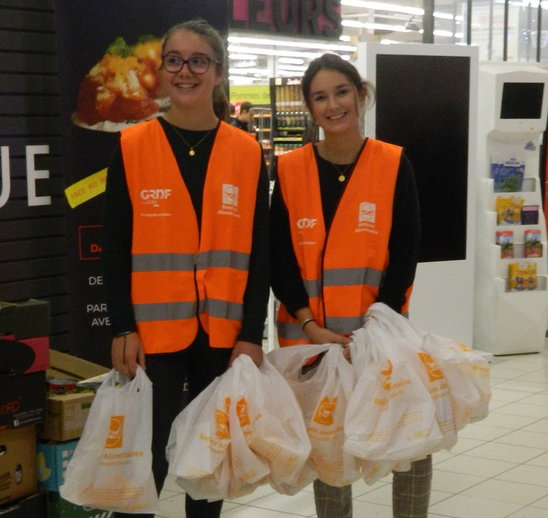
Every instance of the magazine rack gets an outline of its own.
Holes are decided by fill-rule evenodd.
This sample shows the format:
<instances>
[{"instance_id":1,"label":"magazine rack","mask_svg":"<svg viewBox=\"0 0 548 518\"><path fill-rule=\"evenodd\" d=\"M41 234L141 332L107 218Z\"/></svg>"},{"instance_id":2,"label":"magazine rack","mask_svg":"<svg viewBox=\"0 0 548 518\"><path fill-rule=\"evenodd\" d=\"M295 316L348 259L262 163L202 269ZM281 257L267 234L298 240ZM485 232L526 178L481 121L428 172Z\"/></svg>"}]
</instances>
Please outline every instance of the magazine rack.
<instances>
[{"instance_id":1,"label":"magazine rack","mask_svg":"<svg viewBox=\"0 0 548 518\"><path fill-rule=\"evenodd\" d=\"M542 209L541 185L539 175L541 137L545 128L548 97L548 72L535 66L487 63L480 65L479 84L478 165L479 181L478 185L474 338L474 347L498 355L541 352L544 347L548 320L547 245L546 222ZM497 197L514 197L523 201L523 206L538 206L538 222L531 223L517 215L512 225L497 215ZM493 178L495 165L503 160L522 163L523 180L502 186ZM536 282L519 284L519 289L509 281L509 267L510 263L528 263L536 266ZM513 231L513 257L502 257L500 245L496 244L496 231ZM538 230L539 238L536 247L541 249L541 257L526 257L524 242L526 230Z\"/></svg>"}]
</instances>

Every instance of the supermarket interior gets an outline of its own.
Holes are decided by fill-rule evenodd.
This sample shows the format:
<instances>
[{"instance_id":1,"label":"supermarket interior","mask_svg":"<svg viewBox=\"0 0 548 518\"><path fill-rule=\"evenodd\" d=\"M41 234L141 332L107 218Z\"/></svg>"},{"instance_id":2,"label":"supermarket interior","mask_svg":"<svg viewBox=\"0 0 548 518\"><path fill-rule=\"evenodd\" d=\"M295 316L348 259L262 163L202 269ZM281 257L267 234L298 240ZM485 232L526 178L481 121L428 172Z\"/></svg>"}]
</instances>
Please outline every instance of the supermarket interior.
<instances>
[{"instance_id":1,"label":"supermarket interior","mask_svg":"<svg viewBox=\"0 0 548 518\"><path fill-rule=\"evenodd\" d=\"M200 79L222 67L222 86L231 112L225 121L249 134L262 157L271 199L278 177L278 165L304 147L327 138L303 93L303 76L312 62L326 53L338 55L370 84L375 97L357 115L362 139L398 145L412 164L421 216L421 239L408 311L403 311L422 336L443 337L460 348L457 357L469 361L463 383L481 384L476 410L454 426L455 444L433 447L433 478L427 516L463 518L545 518L548 514L548 3L537 0L178 0L90 0L84 3L49 0L0 0L0 518L114 518L125 512L153 518L153 511L71 499L60 491L72 456L91 435L93 404L113 367L114 335L126 351L127 331L114 323L103 265L108 169L130 163L119 136L139 124L162 118L176 131L166 81L164 34L177 23L203 19L221 36L227 54L225 67L203 54L177 55L183 72ZM382 517L411 518L394 510L391 469L383 476L351 478L353 511L348 515L318 513L311 479L290 489L265 477L251 489L227 489L220 517L274 518L279 517L338 518ZM215 311L200 299L211 286L199 276L200 255L213 255L220 271L232 244L228 237L203 254L193 251L192 267L177 265L193 278L193 320L207 329L201 314ZM154 504L156 518L183 518L191 489L171 471ZM270 289L261 346L264 357L280 349L277 322L282 304ZM145 187L147 178L125 188L129 205L134 189L150 189L139 210L152 212L171 196L171 190ZM133 283L149 267L163 280L153 246L140 245L149 262L131 266ZM110 423L103 460L139 456L111 451L125 420ZM192 156L217 138L210 128L191 147L185 126L180 137ZM238 187L223 180L222 194L236 197L222 208L238 217ZM302 331L319 316L289 312ZM193 245L172 245L168 251L181 263ZM316 224L317 219L302 219L288 244ZM246 167L250 161L243 153L222 167ZM224 303L222 288L206 302ZM215 278L228 285L238 275L224 274ZM166 284L140 286L158 294ZM428 356L441 378L449 375ZM220 443L218 434L208 447L215 452ZM247 269L230 263L225 270ZM247 199L240 188L241 210ZM477 380L488 372L488 385Z\"/></svg>"}]
</instances>

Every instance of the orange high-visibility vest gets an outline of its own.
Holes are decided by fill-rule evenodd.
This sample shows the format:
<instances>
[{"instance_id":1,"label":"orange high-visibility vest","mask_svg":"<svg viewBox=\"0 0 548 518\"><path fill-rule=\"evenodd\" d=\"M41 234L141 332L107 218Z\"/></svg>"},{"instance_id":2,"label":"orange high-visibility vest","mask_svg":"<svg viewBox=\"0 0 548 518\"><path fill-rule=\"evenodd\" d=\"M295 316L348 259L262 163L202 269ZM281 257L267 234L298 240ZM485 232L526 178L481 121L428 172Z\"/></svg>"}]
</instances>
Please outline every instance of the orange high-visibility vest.
<instances>
[{"instance_id":1,"label":"orange high-visibility vest","mask_svg":"<svg viewBox=\"0 0 548 518\"><path fill-rule=\"evenodd\" d=\"M292 243L305 287L309 297L309 306L318 324L341 334L348 334L363 325L363 316L371 304L375 302L389 259L388 247L391 228L394 193L402 151L401 147L368 138L338 205L328 234L324 223L317 163L311 143L278 158L278 176L281 192L288 211ZM278 312L278 334L280 346L310 342L298 323L282 304Z\"/></svg>"},{"instance_id":2,"label":"orange high-visibility vest","mask_svg":"<svg viewBox=\"0 0 548 518\"><path fill-rule=\"evenodd\" d=\"M261 165L261 153L259 144L243 132L223 122L219 126L209 160L204 188L201 227L200 231L190 195L183 180L175 157L159 121L154 119L122 130L121 144L128 188L133 210L131 297L138 331L146 353L160 353L177 351L189 346L197 335L198 319L209 336L210 347L232 348L242 325L243 311L243 298L247 283L257 188Z\"/></svg>"}]
</instances>

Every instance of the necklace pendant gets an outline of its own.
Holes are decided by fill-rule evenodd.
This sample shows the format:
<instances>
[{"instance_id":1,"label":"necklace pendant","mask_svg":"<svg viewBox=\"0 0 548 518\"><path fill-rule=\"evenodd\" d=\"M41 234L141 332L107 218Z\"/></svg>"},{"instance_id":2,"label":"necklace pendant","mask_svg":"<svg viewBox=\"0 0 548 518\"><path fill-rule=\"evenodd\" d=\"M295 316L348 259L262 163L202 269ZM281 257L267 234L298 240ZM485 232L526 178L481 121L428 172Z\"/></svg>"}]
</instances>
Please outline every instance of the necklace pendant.
<instances>
[{"instance_id":1,"label":"necklace pendant","mask_svg":"<svg viewBox=\"0 0 548 518\"><path fill-rule=\"evenodd\" d=\"M195 156L196 153L195 153L194 149L190 148L188 153L191 157Z\"/></svg>"},{"instance_id":2,"label":"necklace pendant","mask_svg":"<svg viewBox=\"0 0 548 518\"><path fill-rule=\"evenodd\" d=\"M343 182L344 182L346 178L345 175L341 174L338 178L338 181L342 183Z\"/></svg>"}]
</instances>

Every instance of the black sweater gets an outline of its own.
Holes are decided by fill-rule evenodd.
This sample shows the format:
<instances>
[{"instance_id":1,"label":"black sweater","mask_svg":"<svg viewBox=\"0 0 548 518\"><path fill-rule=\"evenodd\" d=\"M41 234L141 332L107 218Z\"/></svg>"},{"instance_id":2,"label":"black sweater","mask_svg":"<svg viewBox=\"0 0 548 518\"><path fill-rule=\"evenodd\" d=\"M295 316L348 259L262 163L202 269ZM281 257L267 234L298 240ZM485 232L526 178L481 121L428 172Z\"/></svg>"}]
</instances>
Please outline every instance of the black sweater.
<instances>
[{"instance_id":1,"label":"black sweater","mask_svg":"<svg viewBox=\"0 0 548 518\"><path fill-rule=\"evenodd\" d=\"M389 242L389 263L379 291L377 302L383 302L399 313L405 300L405 291L413 283L419 251L420 228L419 205L412 165L406 156L402 153L395 190L392 225ZM294 315L295 311L308 306L308 296L304 286L291 240L288 212L277 181L271 203L271 244L272 288L275 295L287 308L290 313ZM344 165L335 166L319 156L315 147L315 154L318 167L323 214L327 232L328 232L340 199L351 175L353 167L348 168L345 182L338 182L339 170L346 170Z\"/></svg>"},{"instance_id":2,"label":"black sweater","mask_svg":"<svg viewBox=\"0 0 548 518\"><path fill-rule=\"evenodd\" d=\"M125 178L125 172L121 150L119 145L108 170L104 227L103 267L109 314L114 335L136 330L131 298L131 251L133 218L132 207ZM263 160L257 193L257 204L254 218L252 248L250 260L248 282L244 296L243 325L238 339L261 345L269 291L268 184L266 169ZM159 118L173 151L186 186L189 192L197 217L198 225L201 225L202 199L207 166L217 129L211 132L201 131L178 130L190 145L196 145L194 158L188 155L188 147L170 124L162 118Z\"/></svg>"}]
</instances>

